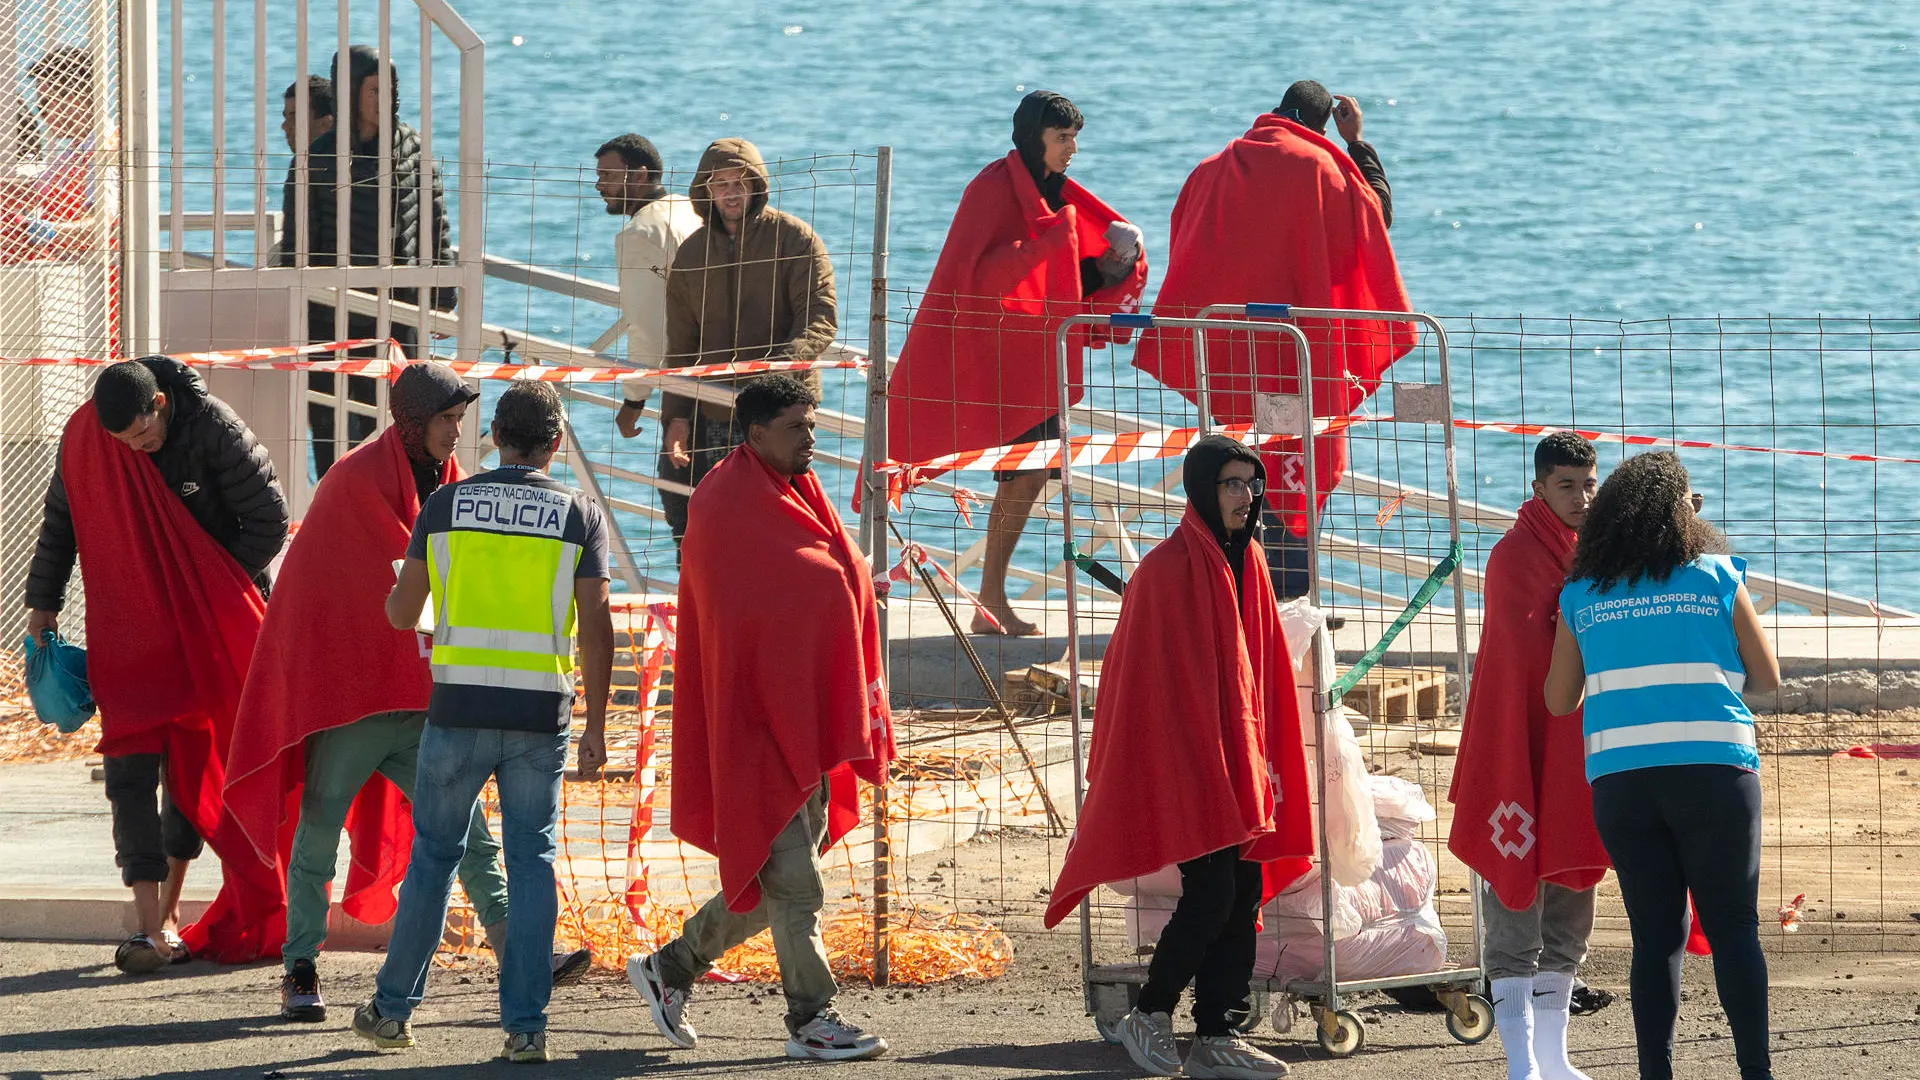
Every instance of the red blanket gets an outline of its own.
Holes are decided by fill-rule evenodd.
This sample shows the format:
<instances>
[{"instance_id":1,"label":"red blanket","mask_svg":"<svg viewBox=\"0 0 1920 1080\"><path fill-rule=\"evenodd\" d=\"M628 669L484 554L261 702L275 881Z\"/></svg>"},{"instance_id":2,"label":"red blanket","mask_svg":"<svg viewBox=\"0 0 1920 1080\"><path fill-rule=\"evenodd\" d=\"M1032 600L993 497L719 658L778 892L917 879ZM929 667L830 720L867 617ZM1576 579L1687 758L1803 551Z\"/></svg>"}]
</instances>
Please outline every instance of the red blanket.
<instances>
[{"instance_id":1,"label":"red blanket","mask_svg":"<svg viewBox=\"0 0 1920 1080\"><path fill-rule=\"evenodd\" d=\"M1533 903L1540 880L1575 889L1591 888L1611 865L1594 825L1591 791L1585 777L1580 714L1555 718L1545 707L1543 691L1557 624L1558 600L1577 537L1538 497L1521 506L1516 526L1492 548L1485 575L1484 619L1450 796L1455 808L1448 848L1487 881L1506 908L1523 911Z\"/></svg>"},{"instance_id":2,"label":"red blanket","mask_svg":"<svg viewBox=\"0 0 1920 1080\"><path fill-rule=\"evenodd\" d=\"M395 631L384 617L384 600L393 580L392 561L402 557L421 504L398 428L390 428L377 439L351 451L330 469L285 556L240 706L246 737L235 741L227 763L226 814L222 826L252 858L229 864L226 886L204 922L222 915L252 929L259 955L276 951L284 934L286 864L298 815L305 770L305 738L381 711L426 708L432 686L428 662L413 631ZM392 918L411 846L411 812L397 788L376 773L358 795L347 820L353 858L342 903L349 916L376 925ZM442 471L443 484L460 478L461 468L451 458Z\"/></svg>"},{"instance_id":3,"label":"red blanket","mask_svg":"<svg viewBox=\"0 0 1920 1080\"><path fill-rule=\"evenodd\" d=\"M1308 869L1313 851L1311 801L1294 673L1267 569L1255 550L1245 560L1238 602L1226 557L1205 522L1189 507L1175 533L1142 559L1124 594L1122 609L1102 662L1084 804L1044 917L1053 927L1099 885L1145 875L1169 865L1237 845L1248 860L1267 863L1266 889L1270 897Z\"/></svg>"},{"instance_id":4,"label":"red blanket","mask_svg":"<svg viewBox=\"0 0 1920 1080\"><path fill-rule=\"evenodd\" d=\"M750 911L761 899L757 876L776 837L827 777L830 822L824 851L860 820L856 778L880 784L895 753L880 654L879 616L867 563L844 528L817 477L810 472L786 481L747 446L736 449L704 478L691 498L678 597L679 616L674 683L670 825L675 836L718 857L723 894L731 911Z\"/></svg>"},{"instance_id":5,"label":"red blanket","mask_svg":"<svg viewBox=\"0 0 1920 1080\"><path fill-rule=\"evenodd\" d=\"M1148 266L1143 251L1128 280L1081 297L1080 261L1108 251L1105 230L1121 216L1073 180L1065 180L1063 209L1052 211L1015 150L982 170L966 189L889 385L889 457L910 463L961 450L1004 445L1060 410L1055 336L1060 320L1070 315L1131 310L1143 291ZM1082 361L1084 347L1127 340L1128 333L1098 328L1069 337L1070 405L1084 397Z\"/></svg>"},{"instance_id":6,"label":"red blanket","mask_svg":"<svg viewBox=\"0 0 1920 1080\"><path fill-rule=\"evenodd\" d=\"M97 749L104 755L165 753L170 796L224 862L237 854L219 840L224 768L243 682L264 614L264 602L240 565L197 523L146 454L128 448L105 432L90 402L77 409L65 427L60 458L82 571L86 608L89 683L98 706L102 733ZM218 952L227 942L196 923L183 933L196 953Z\"/></svg>"},{"instance_id":7,"label":"red blanket","mask_svg":"<svg viewBox=\"0 0 1920 1080\"><path fill-rule=\"evenodd\" d=\"M1153 308L1157 314L1190 316L1211 304L1282 303L1299 306L1401 311L1410 310L1377 198L1352 160L1326 138L1286 118L1262 115L1247 133L1195 167L1176 202L1171 223L1169 266ZM1320 417L1348 416L1376 388L1384 371L1415 345L1414 328L1404 323L1298 319L1310 343L1313 413ZM1251 422L1254 392L1299 394L1298 359L1272 334L1207 335L1209 411L1222 424ZM1148 330L1134 353L1134 365L1196 403L1192 332ZM1269 453L1266 468L1279 490L1268 495L1296 535L1306 535L1301 467L1297 455ZM1316 489L1322 504L1344 473L1348 453L1343 433L1316 440Z\"/></svg>"}]
</instances>

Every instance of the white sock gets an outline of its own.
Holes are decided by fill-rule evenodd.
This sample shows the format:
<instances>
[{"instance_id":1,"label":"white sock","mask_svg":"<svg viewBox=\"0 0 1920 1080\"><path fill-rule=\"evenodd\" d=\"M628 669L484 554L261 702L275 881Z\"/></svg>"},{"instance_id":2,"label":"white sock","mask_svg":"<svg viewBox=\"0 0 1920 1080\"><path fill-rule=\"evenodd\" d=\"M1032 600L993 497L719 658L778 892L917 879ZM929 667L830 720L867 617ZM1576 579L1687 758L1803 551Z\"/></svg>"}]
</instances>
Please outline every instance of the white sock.
<instances>
[{"instance_id":1,"label":"white sock","mask_svg":"<svg viewBox=\"0 0 1920 1080\"><path fill-rule=\"evenodd\" d=\"M1568 1059L1567 1034L1573 977L1570 973L1539 972L1533 981L1531 998L1534 1052L1541 1080L1591 1080L1587 1075L1574 1068Z\"/></svg>"},{"instance_id":2,"label":"white sock","mask_svg":"<svg viewBox=\"0 0 1920 1080\"><path fill-rule=\"evenodd\" d=\"M1532 1000L1533 978L1508 977L1491 979L1491 991L1496 1023L1508 1064L1508 1080L1542 1080L1533 1052L1534 1030Z\"/></svg>"}]
</instances>

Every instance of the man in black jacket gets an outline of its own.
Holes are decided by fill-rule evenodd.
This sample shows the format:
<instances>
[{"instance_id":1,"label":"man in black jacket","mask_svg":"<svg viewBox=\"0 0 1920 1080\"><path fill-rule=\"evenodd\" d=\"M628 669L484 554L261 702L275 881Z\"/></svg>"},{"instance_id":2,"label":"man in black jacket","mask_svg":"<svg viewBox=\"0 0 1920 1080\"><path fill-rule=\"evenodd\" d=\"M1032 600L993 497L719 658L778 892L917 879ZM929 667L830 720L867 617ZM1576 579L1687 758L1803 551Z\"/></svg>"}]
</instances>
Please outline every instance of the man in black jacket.
<instances>
[{"instance_id":1,"label":"man in black jacket","mask_svg":"<svg viewBox=\"0 0 1920 1080\"><path fill-rule=\"evenodd\" d=\"M232 408L208 394L201 379L184 365L162 356L108 366L97 381L91 402L103 428L127 447L147 454L169 492L180 499L197 525L228 552L264 595L268 586L267 567L280 551L288 531L288 511L266 451ZM128 972L151 971L176 957L179 896L188 863L200 853L203 837L171 798L158 799L165 762L160 752L105 752L105 782L113 813L116 857L125 884L134 889L142 930L116 953L116 963ZM79 550L63 465L57 465L45 495L43 518L25 589L29 635L37 640L55 629ZM112 575L116 568L110 562L87 572ZM157 520L140 523L145 529L164 528ZM104 611L92 614L96 633ZM99 497L83 490L75 498Z\"/></svg>"},{"instance_id":2,"label":"man in black jacket","mask_svg":"<svg viewBox=\"0 0 1920 1080\"><path fill-rule=\"evenodd\" d=\"M380 149L379 75L383 62L376 48L357 44L333 59L334 124L310 143L306 161L308 266L338 266L337 143L343 129L351 132L348 182L351 186L347 258L354 267L380 264ZM399 119L399 82L386 62L392 88L389 218L391 263L396 266L450 265L454 263L442 182L434 163L422 160L420 134ZM299 266L298 198L300 161L296 156L285 183L279 266ZM336 458L333 407L310 403L309 415L317 474L323 476ZM335 311L330 304L309 303L309 341L336 341ZM414 319L393 321L389 332L413 357L420 354ZM374 416L354 413L348 417L348 448L374 434ZM376 401L374 379L363 376L348 376L349 399L370 405ZM347 338L374 337L378 321L371 315L349 314ZM450 311L458 300L455 288L436 288L430 306L436 311ZM333 373L310 373L309 388L322 393L334 392ZM419 303L419 289L393 288L392 300L407 304ZM421 170L428 170L431 198L429 207L421 204Z\"/></svg>"}]
</instances>

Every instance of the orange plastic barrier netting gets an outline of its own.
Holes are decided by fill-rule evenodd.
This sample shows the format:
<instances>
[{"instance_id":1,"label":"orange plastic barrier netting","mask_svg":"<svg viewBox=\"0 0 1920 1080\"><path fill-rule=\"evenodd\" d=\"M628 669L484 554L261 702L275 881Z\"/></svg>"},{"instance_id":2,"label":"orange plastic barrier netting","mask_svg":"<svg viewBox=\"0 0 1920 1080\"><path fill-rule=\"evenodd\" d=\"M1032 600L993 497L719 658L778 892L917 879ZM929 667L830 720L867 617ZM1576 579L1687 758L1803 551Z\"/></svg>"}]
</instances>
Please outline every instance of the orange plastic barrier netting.
<instances>
[{"instance_id":1,"label":"orange plastic barrier netting","mask_svg":"<svg viewBox=\"0 0 1920 1080\"><path fill-rule=\"evenodd\" d=\"M616 607L616 702L606 724L610 765L600 780L568 780L563 786L556 871L562 902L556 941L568 947L589 946L600 968L620 970L630 956L651 951L670 939L697 905L718 889L717 874L705 854L679 843L656 820L669 812L671 723L670 688L673 613L670 605ZM1045 820L1037 785L991 752L928 748L896 760L887 791L887 819L897 826L950 820L991 807L1004 818ZM889 875L888 957L890 982L919 985L957 978L987 979L1006 973L1014 953L1006 934L982 918L914 898L895 862ZM871 979L874 951L872 828L865 823L822 858L830 883L822 930L831 965L839 978ZM68 736L36 719L26 696L20 654L0 651L0 765L86 759L98 738L97 720ZM717 968L724 976L777 982L778 969L769 934L763 933L726 955ZM457 883L447 939L454 952L475 954L486 947ZM497 818L495 795L490 786L482 798ZM871 823L873 790L863 792L867 821Z\"/></svg>"}]
</instances>

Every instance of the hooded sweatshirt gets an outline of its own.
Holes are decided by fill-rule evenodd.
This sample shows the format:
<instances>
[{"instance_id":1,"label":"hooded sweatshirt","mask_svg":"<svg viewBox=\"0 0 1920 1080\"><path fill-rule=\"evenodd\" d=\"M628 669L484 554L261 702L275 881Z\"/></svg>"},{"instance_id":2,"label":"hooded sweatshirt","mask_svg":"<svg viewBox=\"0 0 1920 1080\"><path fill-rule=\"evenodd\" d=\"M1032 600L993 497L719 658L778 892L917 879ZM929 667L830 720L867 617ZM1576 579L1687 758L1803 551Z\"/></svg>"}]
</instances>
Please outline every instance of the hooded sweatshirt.
<instances>
[{"instance_id":1,"label":"hooded sweatshirt","mask_svg":"<svg viewBox=\"0 0 1920 1080\"><path fill-rule=\"evenodd\" d=\"M1013 116L1012 141L1049 208L1057 212L1065 206L1064 187L1066 174L1050 172L1045 163L1044 133L1050 121L1066 116L1079 116L1078 110L1068 98L1053 91L1035 90L1023 97ZM1081 260L1082 297L1089 296L1105 284L1096 258L1088 257Z\"/></svg>"},{"instance_id":2,"label":"hooded sweatshirt","mask_svg":"<svg viewBox=\"0 0 1920 1080\"><path fill-rule=\"evenodd\" d=\"M412 472L417 495L423 502L440 484L446 463L434 457L426 445L427 427L435 415L457 405L478 399L479 394L447 368L431 363L409 364L394 382L389 395L389 408Z\"/></svg>"},{"instance_id":3,"label":"hooded sweatshirt","mask_svg":"<svg viewBox=\"0 0 1920 1080\"><path fill-rule=\"evenodd\" d=\"M825 245L804 221L768 206L769 173L758 149L745 139L727 138L712 143L703 154L688 194L704 225L681 243L666 284L668 366L688 366L743 361L816 359L831 342L836 330L836 299L831 258ZM753 192L737 235L728 232L707 190L713 172L728 168L744 168ZM691 418L695 408L692 398L663 393L662 421ZM711 402L700 405L704 417L723 424L731 418L731 406ZM817 395L821 383L817 372L802 376ZM738 384L753 376L734 376L709 381Z\"/></svg>"},{"instance_id":4,"label":"hooded sweatshirt","mask_svg":"<svg viewBox=\"0 0 1920 1080\"><path fill-rule=\"evenodd\" d=\"M1218 483L1223 470L1230 462L1243 461L1253 466L1255 480L1264 483L1265 471L1259 455L1241 442L1222 435L1210 435L1199 440L1185 458L1183 466L1183 487L1189 503L1215 536L1232 568L1236 591L1240 590L1246 550L1257 539L1265 495L1254 495L1250 508L1248 528L1229 533L1222 518Z\"/></svg>"}]
</instances>

